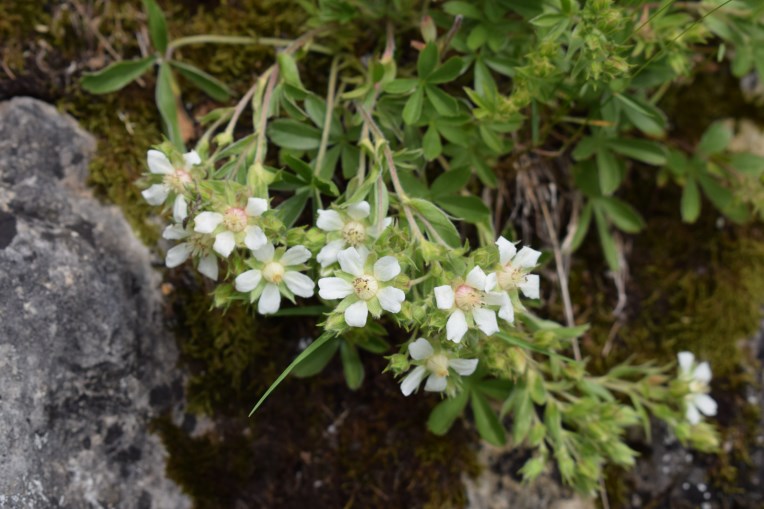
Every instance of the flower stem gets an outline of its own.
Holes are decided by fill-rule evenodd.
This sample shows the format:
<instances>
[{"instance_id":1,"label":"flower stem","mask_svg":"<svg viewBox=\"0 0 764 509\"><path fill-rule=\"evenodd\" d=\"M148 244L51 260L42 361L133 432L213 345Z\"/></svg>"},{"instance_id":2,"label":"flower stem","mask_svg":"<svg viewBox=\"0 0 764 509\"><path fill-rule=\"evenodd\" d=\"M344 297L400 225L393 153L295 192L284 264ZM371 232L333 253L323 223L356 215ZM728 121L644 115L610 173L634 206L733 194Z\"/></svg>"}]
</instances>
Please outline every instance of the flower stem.
<instances>
[{"instance_id":1,"label":"flower stem","mask_svg":"<svg viewBox=\"0 0 764 509\"><path fill-rule=\"evenodd\" d=\"M326 109L322 134L319 149L314 168L314 174L317 175L320 173L322 164L326 154L332 119L335 97L337 80L339 65L339 56L336 56L332 61L330 69L329 80L326 101Z\"/></svg>"}]
</instances>

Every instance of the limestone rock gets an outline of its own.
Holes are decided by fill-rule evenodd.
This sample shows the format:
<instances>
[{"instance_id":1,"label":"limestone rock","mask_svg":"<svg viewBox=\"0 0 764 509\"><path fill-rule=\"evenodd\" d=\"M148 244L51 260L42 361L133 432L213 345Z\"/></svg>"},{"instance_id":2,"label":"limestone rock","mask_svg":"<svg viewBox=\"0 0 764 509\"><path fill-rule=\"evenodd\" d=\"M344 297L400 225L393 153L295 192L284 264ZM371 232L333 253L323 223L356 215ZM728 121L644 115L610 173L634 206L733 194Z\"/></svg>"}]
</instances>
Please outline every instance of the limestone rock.
<instances>
[{"instance_id":1,"label":"limestone rock","mask_svg":"<svg viewBox=\"0 0 764 509\"><path fill-rule=\"evenodd\" d=\"M0 508L189 508L189 501L164 474L165 453L159 438L147 431L150 419L171 408L182 396L182 383L176 369L177 352L173 339L162 326L158 274L152 269L148 250L137 240L118 210L95 201L84 186L88 159L94 148L94 140L70 119L44 103L29 98L17 98L0 105L0 417Z\"/></svg>"}]
</instances>

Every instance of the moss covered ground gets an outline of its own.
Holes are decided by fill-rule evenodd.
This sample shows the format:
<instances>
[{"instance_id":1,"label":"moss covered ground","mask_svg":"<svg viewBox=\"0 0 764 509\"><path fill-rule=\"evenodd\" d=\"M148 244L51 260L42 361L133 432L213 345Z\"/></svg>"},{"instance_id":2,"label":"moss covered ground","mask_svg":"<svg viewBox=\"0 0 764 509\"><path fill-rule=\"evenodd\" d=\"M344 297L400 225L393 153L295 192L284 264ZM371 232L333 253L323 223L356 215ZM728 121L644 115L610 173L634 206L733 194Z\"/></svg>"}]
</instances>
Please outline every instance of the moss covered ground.
<instances>
[{"instance_id":1,"label":"moss covered ground","mask_svg":"<svg viewBox=\"0 0 764 509\"><path fill-rule=\"evenodd\" d=\"M383 363L365 356L367 376L361 391L348 390L336 359L320 376L307 380L287 380L254 420L246 417L253 401L298 351L299 340L316 335L312 322L259 321L246 309L212 310L206 284L181 268L166 274L172 288L168 317L175 325L184 368L190 373L187 389L189 410L216 420L215 432L193 437L165 417L154 424L170 453L168 472L193 498L198 508L264 507L462 507L466 501L460 478L480 472L473 453L477 440L468 423L459 424L443 439L427 433L424 426L433 398L402 398L394 380L380 373ZM646 173L624 193L648 220L647 232L630 238L628 304L617 321L611 313L617 298L594 237L582 250L571 276L577 320L594 324L583 345L597 370L628 357L669 361L679 349L689 349L713 364L715 373L714 395L722 405L719 424L729 448L709 460L712 483L728 492L748 489L742 479L748 474L758 414L742 393L752 382L752 362L739 345L759 328L764 297L764 229L722 223L707 202L699 223L689 226L679 220L677 189L666 188L654 193L654 178ZM135 230L152 247L159 233L133 182L143 171L146 148L160 140L159 120L153 105L152 77L115 94L94 97L79 89L76 78L84 71L102 66L108 56L101 38L106 38L113 52L127 58L141 54L134 34L146 29L139 2L61 1L41 2L0 2L0 40L4 41L0 58L0 100L16 95L31 95L58 104L98 138L98 150L91 164L90 185L99 197L122 208ZM172 35L210 33L288 37L301 32L305 16L287 0L230 0L217 2L183 1L164 2ZM694 143L700 134L696 127L725 117L762 117L752 111L730 78L703 74L665 99L677 134ZM261 47L206 47L185 49L188 61L204 62L204 68L241 93L271 60L272 50ZM212 107L211 102L191 90L184 97L190 118ZM628 499L628 480L608 480L614 498ZM549 316L562 316L554 302L548 308Z\"/></svg>"}]
</instances>

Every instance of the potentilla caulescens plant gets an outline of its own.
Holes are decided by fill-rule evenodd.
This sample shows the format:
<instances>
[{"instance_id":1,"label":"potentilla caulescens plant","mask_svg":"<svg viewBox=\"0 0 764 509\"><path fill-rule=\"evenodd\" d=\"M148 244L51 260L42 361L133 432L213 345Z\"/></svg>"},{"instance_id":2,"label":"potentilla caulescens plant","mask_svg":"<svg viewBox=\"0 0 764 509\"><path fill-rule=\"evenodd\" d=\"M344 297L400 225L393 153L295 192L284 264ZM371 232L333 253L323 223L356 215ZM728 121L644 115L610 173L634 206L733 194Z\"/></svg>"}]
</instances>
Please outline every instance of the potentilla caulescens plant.
<instances>
[{"instance_id":1,"label":"potentilla caulescens plant","mask_svg":"<svg viewBox=\"0 0 764 509\"><path fill-rule=\"evenodd\" d=\"M711 125L696 146L666 140L670 125L654 99L695 64L693 46L717 35L733 48L740 38L728 36L759 13L756 1L737 0L735 10L709 21L723 6L688 1L667 5L638 1L624 7L607 0L541 0L537 2L447 2L432 5L417 34L408 23L416 14L406 3L365 2L363 9L322 1L311 15L312 30L292 40L222 36L169 39L163 16L153 0L146 0L155 55L116 64L85 78L82 85L96 93L115 91L153 67L158 68L156 98L170 140L148 150L143 196L166 214L167 267L189 264L215 283L214 298L217 306L246 305L276 321L281 314L318 316L319 334L263 395L253 412L289 372L318 373L339 349L350 388L359 387L364 369L357 349L387 356L389 374L400 382L401 397L441 397L426 425L441 435L469 408L479 435L493 444L512 443L535 451L521 471L526 479L536 478L553 459L564 481L585 493L596 491L606 462L631 466L637 453L624 444L626 429L640 424L649 430L651 414L665 422L678 438L704 451L717 448L716 431L702 418L714 416L717 406L709 395L710 367L682 352L676 376L670 366L620 364L597 376L588 373L577 342L587 326L575 326L564 257L577 251L593 223L609 270L620 272L625 259L616 236L638 232L646 225L637 211L614 194L636 164L658 167L658 183L682 185L681 219L693 223L700 213L701 191L721 213L738 222L747 219L752 207L730 194L729 181L742 175L760 180L764 159L727 150L732 132L722 124ZM185 149L177 120L177 104L182 104L175 71L215 100L224 100L231 91L213 77L178 59L180 46L202 42L276 45L277 60L263 72L235 106L212 111L200 120L206 129L190 152ZM547 229L536 237L519 239L514 233L516 215L503 203L511 194ZM559 284L568 326L537 316L552 284ZM550 212L562 190L570 195L571 217L567 232L557 230ZM755 36L745 35L743 49L732 54L734 72L750 71L745 48L756 46ZM327 74L325 91L306 87L299 70ZM548 164L558 158L563 178L546 186L540 177L556 179ZM361 38L372 53L359 55L345 38ZM239 121L250 108L251 131ZM519 192L509 194L502 179L510 180ZM554 272L558 278L541 281L540 274Z\"/></svg>"}]
</instances>

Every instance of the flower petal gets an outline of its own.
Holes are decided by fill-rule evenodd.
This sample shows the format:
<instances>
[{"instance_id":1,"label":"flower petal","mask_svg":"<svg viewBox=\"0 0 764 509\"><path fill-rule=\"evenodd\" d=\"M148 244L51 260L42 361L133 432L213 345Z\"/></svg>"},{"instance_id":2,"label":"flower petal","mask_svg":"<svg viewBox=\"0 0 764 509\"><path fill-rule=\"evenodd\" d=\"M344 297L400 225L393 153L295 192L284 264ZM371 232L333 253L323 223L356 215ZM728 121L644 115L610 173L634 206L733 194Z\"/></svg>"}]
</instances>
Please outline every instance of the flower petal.
<instances>
[{"instance_id":1,"label":"flower petal","mask_svg":"<svg viewBox=\"0 0 764 509\"><path fill-rule=\"evenodd\" d=\"M441 392L445 390L447 386L447 377L443 376L439 376L432 373L427 379L424 390L430 392Z\"/></svg>"},{"instance_id":2,"label":"flower petal","mask_svg":"<svg viewBox=\"0 0 764 509\"><path fill-rule=\"evenodd\" d=\"M347 207L347 213L352 219L356 220L360 220L366 218L370 215L370 204L366 201L361 201L357 203L352 204Z\"/></svg>"},{"instance_id":3,"label":"flower petal","mask_svg":"<svg viewBox=\"0 0 764 509\"><path fill-rule=\"evenodd\" d=\"M337 211L331 210L324 210L318 209L318 217L316 223L317 227L325 231L339 231L345 226L341 216Z\"/></svg>"},{"instance_id":4,"label":"flower petal","mask_svg":"<svg viewBox=\"0 0 764 509\"><path fill-rule=\"evenodd\" d=\"M699 423L701 420L701 416L697 408L691 404L688 404L686 410L685 416L690 423L694 425Z\"/></svg>"},{"instance_id":5,"label":"flower petal","mask_svg":"<svg viewBox=\"0 0 764 509\"><path fill-rule=\"evenodd\" d=\"M486 284L485 291L491 291L496 287L498 283L498 279L496 271L492 273L488 274L486 278Z\"/></svg>"},{"instance_id":6,"label":"flower petal","mask_svg":"<svg viewBox=\"0 0 764 509\"><path fill-rule=\"evenodd\" d=\"M405 299L405 295L403 291L394 287L388 286L379 290L376 295L382 308L391 313L398 313L401 309L401 304Z\"/></svg>"},{"instance_id":7,"label":"flower petal","mask_svg":"<svg viewBox=\"0 0 764 509\"><path fill-rule=\"evenodd\" d=\"M183 155L184 162L187 169L191 168L192 166L197 165L201 163L201 159L199 155L195 150L191 150L191 151L184 154Z\"/></svg>"},{"instance_id":8,"label":"flower petal","mask_svg":"<svg viewBox=\"0 0 764 509\"><path fill-rule=\"evenodd\" d=\"M264 263L267 263L273 260L275 249L274 245L271 243L267 243L256 249L252 253L257 260Z\"/></svg>"},{"instance_id":9,"label":"flower petal","mask_svg":"<svg viewBox=\"0 0 764 509\"><path fill-rule=\"evenodd\" d=\"M318 280L319 292L319 296L323 299L329 300L342 299L353 293L353 287L349 282L341 278L335 277L326 277Z\"/></svg>"},{"instance_id":10,"label":"flower petal","mask_svg":"<svg viewBox=\"0 0 764 509\"><path fill-rule=\"evenodd\" d=\"M174 167L165 154L157 150L152 150L147 151L147 162L150 172L154 174L160 174L167 175L175 173L175 169Z\"/></svg>"},{"instance_id":11,"label":"flower petal","mask_svg":"<svg viewBox=\"0 0 764 509\"><path fill-rule=\"evenodd\" d=\"M173 210L173 217L175 221L179 223L183 222L186 218L188 214L186 209L188 209L186 200L183 195L178 195L174 201Z\"/></svg>"},{"instance_id":12,"label":"flower petal","mask_svg":"<svg viewBox=\"0 0 764 509\"><path fill-rule=\"evenodd\" d=\"M163 184L154 184L147 189L141 192L142 195L147 202L151 205L155 206L160 205L164 203L170 191L170 189L167 185Z\"/></svg>"},{"instance_id":13,"label":"flower petal","mask_svg":"<svg viewBox=\"0 0 764 509\"><path fill-rule=\"evenodd\" d=\"M253 217L258 217L262 215L268 208L268 200L261 198L249 198L247 204L245 211L248 216Z\"/></svg>"},{"instance_id":14,"label":"flower petal","mask_svg":"<svg viewBox=\"0 0 764 509\"><path fill-rule=\"evenodd\" d=\"M478 359L450 359L449 362L449 367L453 369L461 376L467 376L471 375L475 371L478 364Z\"/></svg>"},{"instance_id":15,"label":"flower petal","mask_svg":"<svg viewBox=\"0 0 764 509\"><path fill-rule=\"evenodd\" d=\"M375 278L384 282L389 281L399 275L401 271L400 265L397 259L392 256L384 256L375 263L373 269Z\"/></svg>"},{"instance_id":16,"label":"flower petal","mask_svg":"<svg viewBox=\"0 0 764 509\"><path fill-rule=\"evenodd\" d=\"M289 290L296 295L305 298L309 298L313 296L314 292L315 282L309 277L304 274L294 271L286 271L283 277L284 282Z\"/></svg>"},{"instance_id":17,"label":"flower petal","mask_svg":"<svg viewBox=\"0 0 764 509\"><path fill-rule=\"evenodd\" d=\"M453 288L449 285L442 285L434 288L436 303L438 309L451 309L454 304L454 297L455 299Z\"/></svg>"},{"instance_id":18,"label":"flower petal","mask_svg":"<svg viewBox=\"0 0 764 509\"><path fill-rule=\"evenodd\" d=\"M224 218L222 214L215 212L204 211L197 215L194 219L195 224L194 229L195 232L208 234L213 232L223 220Z\"/></svg>"},{"instance_id":19,"label":"flower petal","mask_svg":"<svg viewBox=\"0 0 764 509\"><path fill-rule=\"evenodd\" d=\"M408 345L408 352L412 359L417 360L423 360L433 355L434 351L429 341L424 338L419 338L413 342Z\"/></svg>"},{"instance_id":20,"label":"flower petal","mask_svg":"<svg viewBox=\"0 0 764 509\"><path fill-rule=\"evenodd\" d=\"M341 239L330 242L323 247L315 258L321 265L323 268L336 262L338 253L345 247L345 241Z\"/></svg>"},{"instance_id":21,"label":"flower petal","mask_svg":"<svg viewBox=\"0 0 764 509\"><path fill-rule=\"evenodd\" d=\"M713 398L706 394L695 394L693 402L694 406L703 414L707 416L715 416L717 412L717 404Z\"/></svg>"},{"instance_id":22,"label":"flower petal","mask_svg":"<svg viewBox=\"0 0 764 509\"><path fill-rule=\"evenodd\" d=\"M174 225L169 225L163 230L162 237L169 240L176 240L186 238L191 234L181 225L176 224Z\"/></svg>"},{"instance_id":23,"label":"flower petal","mask_svg":"<svg viewBox=\"0 0 764 509\"><path fill-rule=\"evenodd\" d=\"M393 217L385 217L381 224L377 223L378 224L371 225L366 229L366 233L373 238L379 237L383 232L383 231L391 225L393 221Z\"/></svg>"},{"instance_id":24,"label":"flower petal","mask_svg":"<svg viewBox=\"0 0 764 509\"><path fill-rule=\"evenodd\" d=\"M514 324L514 307L511 302L507 296L506 302L500 307L499 311L498 316L510 324Z\"/></svg>"},{"instance_id":25,"label":"flower petal","mask_svg":"<svg viewBox=\"0 0 764 509\"><path fill-rule=\"evenodd\" d=\"M235 289L240 292L247 293L255 289L261 281L262 277L261 270L253 269L242 273L235 278Z\"/></svg>"},{"instance_id":26,"label":"flower petal","mask_svg":"<svg viewBox=\"0 0 764 509\"><path fill-rule=\"evenodd\" d=\"M245 235L244 242L247 248L251 250L256 250L261 248L268 243L267 238L262 230L259 226L248 226L245 230Z\"/></svg>"},{"instance_id":27,"label":"flower petal","mask_svg":"<svg viewBox=\"0 0 764 509\"><path fill-rule=\"evenodd\" d=\"M538 275L532 274L527 274L517 286L527 298L534 299L538 299L540 291L540 279Z\"/></svg>"},{"instance_id":28,"label":"flower petal","mask_svg":"<svg viewBox=\"0 0 764 509\"><path fill-rule=\"evenodd\" d=\"M463 311L459 309L455 309L451 314L447 322L446 328L447 330L447 339L459 343L468 329L466 318Z\"/></svg>"},{"instance_id":29,"label":"flower petal","mask_svg":"<svg viewBox=\"0 0 764 509\"><path fill-rule=\"evenodd\" d=\"M493 310L482 308L477 308L472 310L472 315L478 328L485 334L489 336L499 331L496 314Z\"/></svg>"},{"instance_id":30,"label":"flower petal","mask_svg":"<svg viewBox=\"0 0 764 509\"><path fill-rule=\"evenodd\" d=\"M401 390L404 396L409 396L414 390L418 388L422 380L426 376L427 372L426 368L422 366L418 366L413 370L402 380L401 385Z\"/></svg>"},{"instance_id":31,"label":"flower petal","mask_svg":"<svg viewBox=\"0 0 764 509\"><path fill-rule=\"evenodd\" d=\"M500 263L501 265L505 265L515 256L517 251L514 243L511 242L502 236L500 236L495 243L498 247Z\"/></svg>"},{"instance_id":32,"label":"flower petal","mask_svg":"<svg viewBox=\"0 0 764 509\"><path fill-rule=\"evenodd\" d=\"M536 266L538 260L542 253L541 252L528 247L524 246L517 254L512 261L512 264L517 267L526 268L530 268Z\"/></svg>"},{"instance_id":33,"label":"flower petal","mask_svg":"<svg viewBox=\"0 0 764 509\"><path fill-rule=\"evenodd\" d=\"M165 261L168 268L173 268L179 266L187 260L191 254L193 249L192 245L188 243L181 243L168 250Z\"/></svg>"},{"instance_id":34,"label":"flower petal","mask_svg":"<svg viewBox=\"0 0 764 509\"><path fill-rule=\"evenodd\" d=\"M347 325L354 327L362 327L366 324L368 313L368 307L366 301L360 300L352 304L345 310L344 317Z\"/></svg>"},{"instance_id":35,"label":"flower petal","mask_svg":"<svg viewBox=\"0 0 764 509\"><path fill-rule=\"evenodd\" d=\"M698 381L708 384L712 378L712 374L710 366L708 362L701 362L696 367L693 374L693 378Z\"/></svg>"},{"instance_id":36,"label":"flower petal","mask_svg":"<svg viewBox=\"0 0 764 509\"><path fill-rule=\"evenodd\" d=\"M209 254L201 259L198 264L197 268L199 272L215 282L218 279L219 271L217 259L213 254Z\"/></svg>"},{"instance_id":37,"label":"flower petal","mask_svg":"<svg viewBox=\"0 0 764 509\"><path fill-rule=\"evenodd\" d=\"M466 280L466 284L480 291L484 291L486 287L487 277L483 270L478 266L476 266L471 270L467 276Z\"/></svg>"},{"instance_id":38,"label":"flower petal","mask_svg":"<svg viewBox=\"0 0 764 509\"><path fill-rule=\"evenodd\" d=\"M229 258L228 257L236 246L236 241L233 232L226 231L216 235L215 240L213 246L213 250L215 251L225 258Z\"/></svg>"},{"instance_id":39,"label":"flower petal","mask_svg":"<svg viewBox=\"0 0 764 509\"><path fill-rule=\"evenodd\" d=\"M681 372L689 374L691 372L693 365L695 361L695 357L693 353L686 351L682 351L684 352L679 352L677 356Z\"/></svg>"},{"instance_id":40,"label":"flower petal","mask_svg":"<svg viewBox=\"0 0 764 509\"><path fill-rule=\"evenodd\" d=\"M281 301L281 297L278 286L272 283L267 283L259 299L258 304L258 312L263 315L272 314L279 310Z\"/></svg>"},{"instance_id":41,"label":"flower petal","mask_svg":"<svg viewBox=\"0 0 764 509\"><path fill-rule=\"evenodd\" d=\"M297 245L288 249L280 259L281 264L285 266L293 266L303 264L311 258L311 253L305 246Z\"/></svg>"},{"instance_id":42,"label":"flower petal","mask_svg":"<svg viewBox=\"0 0 764 509\"><path fill-rule=\"evenodd\" d=\"M341 269L345 272L354 276L359 277L364 275L364 267L365 261L359 252L355 248L351 247L338 253L338 259Z\"/></svg>"}]
</instances>

